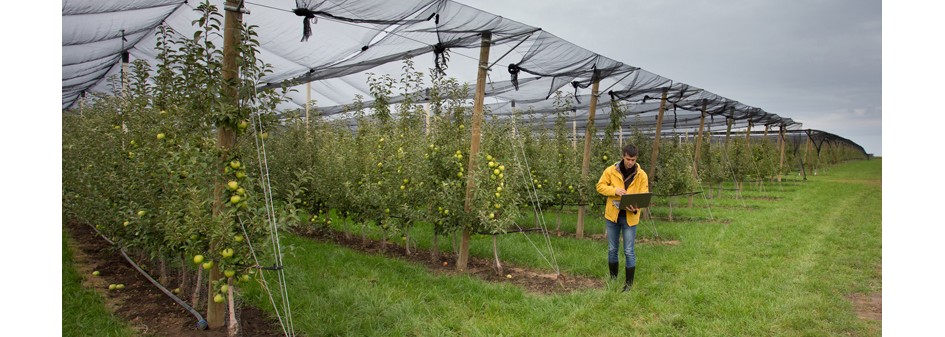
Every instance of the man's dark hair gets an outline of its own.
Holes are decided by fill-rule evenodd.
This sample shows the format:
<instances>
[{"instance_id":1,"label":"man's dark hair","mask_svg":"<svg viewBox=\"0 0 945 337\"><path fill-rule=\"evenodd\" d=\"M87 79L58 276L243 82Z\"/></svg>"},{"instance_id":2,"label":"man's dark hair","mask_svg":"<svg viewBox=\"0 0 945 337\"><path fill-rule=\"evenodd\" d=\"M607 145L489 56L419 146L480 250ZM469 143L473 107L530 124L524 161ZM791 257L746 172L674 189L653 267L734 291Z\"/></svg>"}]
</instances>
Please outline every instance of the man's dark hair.
<instances>
[{"instance_id":1,"label":"man's dark hair","mask_svg":"<svg viewBox=\"0 0 945 337\"><path fill-rule=\"evenodd\" d=\"M632 157L637 157L639 153L639 152L636 146L632 144L628 144L623 148L622 153L624 155Z\"/></svg>"}]
</instances>

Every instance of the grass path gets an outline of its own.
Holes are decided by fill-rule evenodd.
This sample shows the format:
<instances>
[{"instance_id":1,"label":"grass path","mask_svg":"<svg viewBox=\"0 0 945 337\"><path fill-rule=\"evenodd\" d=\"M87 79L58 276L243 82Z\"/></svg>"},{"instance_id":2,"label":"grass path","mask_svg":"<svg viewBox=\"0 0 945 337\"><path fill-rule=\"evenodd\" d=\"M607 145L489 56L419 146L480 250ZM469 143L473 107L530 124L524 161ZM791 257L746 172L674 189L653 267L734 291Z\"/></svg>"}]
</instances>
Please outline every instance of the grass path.
<instances>
[{"instance_id":1,"label":"grass path","mask_svg":"<svg viewBox=\"0 0 945 337\"><path fill-rule=\"evenodd\" d=\"M409 335L438 336L598 335L741 336L819 336L832 335L881 336L881 322L858 319L849 295L881 292L881 159L847 163L789 188L768 187L764 193L776 200L710 200L712 216L726 221L644 222L638 233L680 240L678 245L638 245L638 277L632 294L617 294L618 283L600 289L557 295L534 295L512 285L490 283L469 277L436 275L412 263L365 254L342 247L288 235L283 244L293 247L285 259L295 328L307 335L347 335L370 336ZM598 240L553 237L552 241L559 266L566 273L606 277L605 243ZM548 264L522 234L504 236L499 242L504 262L548 270ZM491 240L481 237L474 240L471 252L480 257L491 256ZM247 289L247 299L262 308L272 307L258 289ZM707 217L704 209L676 208L674 213ZM413 235L422 247L430 243L422 225ZM563 230L573 230L572 218L565 216ZM533 242L544 239L536 234L530 234Z\"/></svg>"}]
</instances>

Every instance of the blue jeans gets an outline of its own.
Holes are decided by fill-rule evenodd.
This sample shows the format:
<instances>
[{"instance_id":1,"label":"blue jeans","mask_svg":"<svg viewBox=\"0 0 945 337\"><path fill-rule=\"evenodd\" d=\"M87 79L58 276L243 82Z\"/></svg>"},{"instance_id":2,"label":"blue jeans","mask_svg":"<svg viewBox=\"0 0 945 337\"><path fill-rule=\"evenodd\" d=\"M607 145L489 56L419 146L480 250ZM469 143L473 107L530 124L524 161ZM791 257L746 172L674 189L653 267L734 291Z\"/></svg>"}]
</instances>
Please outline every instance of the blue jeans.
<instances>
[{"instance_id":1,"label":"blue jeans","mask_svg":"<svg viewBox=\"0 0 945 337\"><path fill-rule=\"evenodd\" d=\"M626 262L626 268L635 267L634 241L636 236L636 230L637 226L627 226L625 212L621 211L616 223L609 220L605 219L606 225L606 231L608 243L608 263L618 263L618 246L621 235L623 238L623 246Z\"/></svg>"}]
</instances>

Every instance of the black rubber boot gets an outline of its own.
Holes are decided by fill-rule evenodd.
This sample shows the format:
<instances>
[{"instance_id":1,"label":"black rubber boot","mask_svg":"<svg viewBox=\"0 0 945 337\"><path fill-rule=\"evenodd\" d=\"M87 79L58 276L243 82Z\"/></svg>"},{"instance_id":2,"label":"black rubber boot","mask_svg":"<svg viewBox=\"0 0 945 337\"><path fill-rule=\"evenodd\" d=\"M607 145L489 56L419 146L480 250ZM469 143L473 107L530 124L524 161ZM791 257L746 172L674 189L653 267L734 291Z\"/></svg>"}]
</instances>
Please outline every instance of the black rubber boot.
<instances>
[{"instance_id":1,"label":"black rubber boot","mask_svg":"<svg viewBox=\"0 0 945 337\"><path fill-rule=\"evenodd\" d=\"M626 292L630 290L632 286L633 280L634 279L635 267L629 267L625 269L626 274L626 278L625 285L622 292Z\"/></svg>"},{"instance_id":2,"label":"black rubber boot","mask_svg":"<svg viewBox=\"0 0 945 337\"><path fill-rule=\"evenodd\" d=\"M609 265L610 279L613 280L617 278L618 274L618 267L619 263L609 263Z\"/></svg>"}]
</instances>

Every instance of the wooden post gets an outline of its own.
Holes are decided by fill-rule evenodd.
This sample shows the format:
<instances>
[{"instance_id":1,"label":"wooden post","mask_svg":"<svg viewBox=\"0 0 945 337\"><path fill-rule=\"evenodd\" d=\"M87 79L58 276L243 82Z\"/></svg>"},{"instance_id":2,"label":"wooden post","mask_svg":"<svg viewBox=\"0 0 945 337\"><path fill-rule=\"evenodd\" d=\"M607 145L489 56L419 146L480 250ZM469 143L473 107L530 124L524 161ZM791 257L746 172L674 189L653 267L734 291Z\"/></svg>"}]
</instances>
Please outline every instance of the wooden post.
<instances>
[{"instance_id":1,"label":"wooden post","mask_svg":"<svg viewBox=\"0 0 945 337\"><path fill-rule=\"evenodd\" d=\"M622 125L619 125L618 128L619 135L618 136L619 141L618 146L618 148L622 149L623 147L623 136Z\"/></svg>"},{"instance_id":2,"label":"wooden post","mask_svg":"<svg viewBox=\"0 0 945 337\"><path fill-rule=\"evenodd\" d=\"M577 139L576 130L576 124L577 114L575 110L574 120L573 118L572 125L572 149L576 151L576 137Z\"/></svg>"},{"instance_id":3,"label":"wooden post","mask_svg":"<svg viewBox=\"0 0 945 337\"><path fill-rule=\"evenodd\" d=\"M239 71L237 61L238 52L237 47L242 14L237 10L225 10L224 27L224 41L222 77L223 81L223 100L234 106L238 104L238 96L237 85ZM219 264L215 263L211 269L208 281L208 297L207 322L210 329L221 328L225 323L226 304L216 302L212 300L215 294L214 282L224 276L219 269ZM229 152L236 143L236 133L229 125L220 125L217 134L218 147L221 151L220 163L224 163L228 160ZM222 213L224 205L224 186L226 182L223 177L224 167L220 166L219 170L220 174L215 185L214 192L213 215L218 216ZM226 0L226 7L239 8L241 2L237 0ZM222 248L218 242L211 242L211 251L218 251Z\"/></svg>"},{"instance_id":4,"label":"wooden post","mask_svg":"<svg viewBox=\"0 0 945 337\"><path fill-rule=\"evenodd\" d=\"M488 68L489 54L491 43L491 32L482 32L479 64L474 104L473 109L473 115L471 135L471 145L467 170L467 183L464 208L466 212L472 212L472 198L475 187L476 158L477 158L480 146L480 132L483 115L483 108L485 88L485 84ZM460 250L457 262L457 271L465 272L468 263L471 232L468 228L464 228L462 232L462 239L460 245Z\"/></svg>"},{"instance_id":5,"label":"wooden post","mask_svg":"<svg viewBox=\"0 0 945 337\"><path fill-rule=\"evenodd\" d=\"M780 145L780 158L779 169L778 182L782 182L783 170L783 166L785 158L785 144L786 142L784 128L783 124L779 127L779 131L780 137L779 135Z\"/></svg>"},{"instance_id":6,"label":"wooden post","mask_svg":"<svg viewBox=\"0 0 945 337\"><path fill-rule=\"evenodd\" d=\"M306 129L308 129L309 125L310 117L311 95L311 82L307 82L306 85L306 94L305 115L305 121Z\"/></svg>"},{"instance_id":7,"label":"wooden post","mask_svg":"<svg viewBox=\"0 0 945 337\"><path fill-rule=\"evenodd\" d=\"M122 96L127 99L129 95L129 81L130 55L128 51L123 51L121 55L122 59L121 68Z\"/></svg>"},{"instance_id":8,"label":"wooden post","mask_svg":"<svg viewBox=\"0 0 945 337\"><path fill-rule=\"evenodd\" d=\"M809 129L806 133L808 137L807 138L804 154L804 162L807 167L808 167L808 171L814 172L813 171L813 169L812 164L809 159L809 154L811 146L811 139Z\"/></svg>"},{"instance_id":9,"label":"wooden post","mask_svg":"<svg viewBox=\"0 0 945 337\"><path fill-rule=\"evenodd\" d=\"M662 92L662 96L658 113L657 121L650 163L650 169L646 172L650 178L648 187L652 192L652 184L656 175L657 162L659 149L659 144L661 136L661 131L667 98L668 88L664 88Z\"/></svg>"},{"instance_id":10,"label":"wooden post","mask_svg":"<svg viewBox=\"0 0 945 337\"><path fill-rule=\"evenodd\" d=\"M80 116L83 115L86 96L86 95L85 91L82 91L79 95L78 102L79 108L79 112Z\"/></svg>"},{"instance_id":11,"label":"wooden post","mask_svg":"<svg viewBox=\"0 0 945 337\"><path fill-rule=\"evenodd\" d=\"M701 147L703 139L703 133L705 117L706 113L707 105L707 100L703 99L702 103L702 107L700 119L700 123L699 128L696 135L694 135L696 138L696 142L693 165L693 175L695 179L699 180L698 169L698 165L701 159ZM692 207L693 203L693 197L691 194L688 199L689 207Z\"/></svg>"},{"instance_id":12,"label":"wooden post","mask_svg":"<svg viewBox=\"0 0 945 337\"><path fill-rule=\"evenodd\" d=\"M425 121L425 133L428 137L429 136L430 132L430 103L425 103L424 105Z\"/></svg>"},{"instance_id":13,"label":"wooden post","mask_svg":"<svg viewBox=\"0 0 945 337\"><path fill-rule=\"evenodd\" d=\"M600 70L594 70L593 77L592 91L588 115L588 123L585 128L584 146L584 150L582 162L582 179L586 181L589 173L590 150L591 146L591 139L594 135L594 121L596 110L598 92L599 88L600 74ZM584 237L584 218L586 205L583 204L578 207L578 215L576 227L576 237L580 239Z\"/></svg>"},{"instance_id":14,"label":"wooden post","mask_svg":"<svg viewBox=\"0 0 945 337\"><path fill-rule=\"evenodd\" d=\"M751 131L753 124L751 120L748 121L748 126L746 130L746 151L747 149L749 151L749 155L751 153L750 149L750 139Z\"/></svg>"},{"instance_id":15,"label":"wooden post","mask_svg":"<svg viewBox=\"0 0 945 337\"><path fill-rule=\"evenodd\" d=\"M734 121L732 117L727 117L726 120L727 126L725 138L725 145L726 149L728 149L730 142L730 138L731 130L733 122Z\"/></svg>"},{"instance_id":16,"label":"wooden post","mask_svg":"<svg viewBox=\"0 0 945 337\"><path fill-rule=\"evenodd\" d=\"M700 162L701 154L701 149L703 138L703 134L705 117L706 113L707 105L707 100L703 98L702 107L700 121L698 132L696 136L696 144L695 148L694 161L693 172L695 177L698 178L698 163Z\"/></svg>"}]
</instances>

